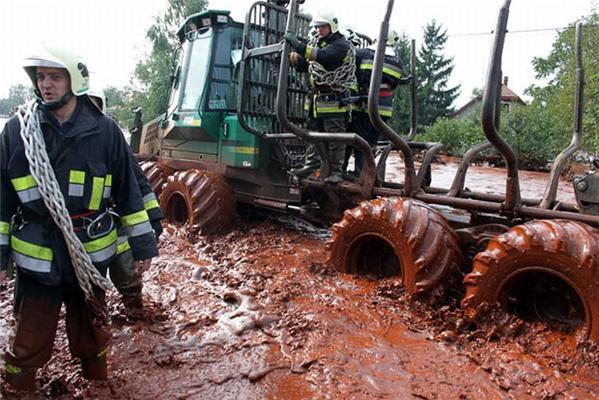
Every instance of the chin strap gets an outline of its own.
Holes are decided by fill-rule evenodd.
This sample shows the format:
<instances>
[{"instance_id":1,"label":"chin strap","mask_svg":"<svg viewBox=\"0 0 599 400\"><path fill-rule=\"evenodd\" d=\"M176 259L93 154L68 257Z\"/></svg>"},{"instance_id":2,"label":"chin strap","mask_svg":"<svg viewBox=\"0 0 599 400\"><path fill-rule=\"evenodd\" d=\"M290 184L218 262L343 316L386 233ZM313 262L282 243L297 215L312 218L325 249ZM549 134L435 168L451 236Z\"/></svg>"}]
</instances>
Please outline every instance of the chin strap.
<instances>
[{"instance_id":1,"label":"chin strap","mask_svg":"<svg viewBox=\"0 0 599 400\"><path fill-rule=\"evenodd\" d=\"M42 100L41 105L47 110L56 110L61 108L68 103L68 102L73 96L72 92L68 92L60 99L56 101L52 101L48 102Z\"/></svg>"}]
</instances>

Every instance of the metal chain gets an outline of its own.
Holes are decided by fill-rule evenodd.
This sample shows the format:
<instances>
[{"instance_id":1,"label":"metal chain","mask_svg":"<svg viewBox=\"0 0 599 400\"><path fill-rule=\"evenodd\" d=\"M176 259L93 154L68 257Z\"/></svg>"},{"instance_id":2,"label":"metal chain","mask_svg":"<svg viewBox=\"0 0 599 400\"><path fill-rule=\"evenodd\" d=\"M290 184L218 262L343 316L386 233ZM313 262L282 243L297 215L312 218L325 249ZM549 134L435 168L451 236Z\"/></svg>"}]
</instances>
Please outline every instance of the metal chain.
<instances>
[{"instance_id":1,"label":"metal chain","mask_svg":"<svg viewBox=\"0 0 599 400\"><path fill-rule=\"evenodd\" d=\"M332 90L341 92L349 90L351 86L357 84L355 72L356 71L355 56L356 50L354 46L350 44L348 52L349 54L349 60L345 62L339 67L332 71L328 71L319 63L315 61L309 61L308 69L313 81L315 85L329 86ZM310 38L309 45L315 48L318 44L319 36Z\"/></svg>"},{"instance_id":2,"label":"metal chain","mask_svg":"<svg viewBox=\"0 0 599 400\"><path fill-rule=\"evenodd\" d=\"M61 231L65 239L77 279L86 299L90 305L98 305L93 292L92 284L106 291L112 289L112 283L100 274L93 264L82 243L74 232L72 221L65 205L64 197L61 191L49 159L40 125L40 112L36 100L20 107L17 113L21 128L20 133L25 149L25 154L28 160L30 172L37 184L43 200L51 215L56 225Z\"/></svg>"}]
</instances>

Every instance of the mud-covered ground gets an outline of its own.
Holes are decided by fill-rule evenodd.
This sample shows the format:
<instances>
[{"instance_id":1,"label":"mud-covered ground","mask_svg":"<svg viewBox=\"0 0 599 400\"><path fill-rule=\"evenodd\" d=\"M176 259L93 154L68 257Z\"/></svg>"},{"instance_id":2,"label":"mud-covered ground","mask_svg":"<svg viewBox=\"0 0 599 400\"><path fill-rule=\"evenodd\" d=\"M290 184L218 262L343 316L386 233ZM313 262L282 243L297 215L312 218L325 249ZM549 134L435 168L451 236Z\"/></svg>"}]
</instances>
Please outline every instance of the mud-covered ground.
<instances>
[{"instance_id":1,"label":"mud-covered ground","mask_svg":"<svg viewBox=\"0 0 599 400\"><path fill-rule=\"evenodd\" d=\"M90 384L80 378L77 362L69 357L63 326L57 338L54 357L38 375L35 398L201 399L253 398L302 399L306 398L527 399L585 399L599 397L599 351L577 341L578 333L569 334L551 331L541 324L528 324L496 311L490 311L484 321L468 322L459 312L457 295L434 305L411 302L395 278L377 280L340 274L324 265L329 230L315 228L299 219L243 209L235 230L217 237L188 237L180 227L166 225L160 244L161 254L144 275L146 310L141 319L126 316L116 294L109 297L114 337L109 360L110 381ZM11 292L7 287L0 294L0 343L6 345L11 317Z\"/></svg>"}]
</instances>

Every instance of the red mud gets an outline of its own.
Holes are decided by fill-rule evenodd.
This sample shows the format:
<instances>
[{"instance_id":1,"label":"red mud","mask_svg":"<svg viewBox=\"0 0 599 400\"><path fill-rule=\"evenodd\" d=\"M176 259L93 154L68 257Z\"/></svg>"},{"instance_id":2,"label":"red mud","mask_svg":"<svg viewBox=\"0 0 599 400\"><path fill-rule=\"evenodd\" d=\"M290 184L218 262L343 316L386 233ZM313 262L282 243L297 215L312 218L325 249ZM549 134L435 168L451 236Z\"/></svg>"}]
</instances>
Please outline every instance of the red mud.
<instances>
[{"instance_id":1,"label":"red mud","mask_svg":"<svg viewBox=\"0 0 599 400\"><path fill-rule=\"evenodd\" d=\"M114 338L109 357L110 381L103 383L89 383L80 378L77 362L69 358L63 326L57 338L54 357L38 374L36 394L28 398L202 399L257 398L282 399L324 398L507 399L585 399L599 397L599 351L577 343L575 336L551 331L541 324L527 324L500 312L490 311L486 321L466 322L457 306L458 296L450 297L441 304L429 305L412 302L395 279L376 280L340 274L323 265L326 255L323 247L329 233L292 218L274 218L264 213L244 213L235 231L209 239L202 237L187 238L182 229L167 225L160 244L161 254L144 275L146 310L143 320L127 318L115 294L109 298ZM6 346L12 293L7 288L0 293L0 345Z\"/></svg>"}]
</instances>

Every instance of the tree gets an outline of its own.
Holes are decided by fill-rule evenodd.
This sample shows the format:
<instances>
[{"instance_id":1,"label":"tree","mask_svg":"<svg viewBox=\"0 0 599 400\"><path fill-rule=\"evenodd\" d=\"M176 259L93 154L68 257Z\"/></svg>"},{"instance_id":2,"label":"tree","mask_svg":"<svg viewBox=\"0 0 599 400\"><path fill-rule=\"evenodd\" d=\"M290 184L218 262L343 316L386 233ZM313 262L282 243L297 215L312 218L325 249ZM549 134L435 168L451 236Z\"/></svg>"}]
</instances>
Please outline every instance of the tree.
<instances>
[{"instance_id":1,"label":"tree","mask_svg":"<svg viewBox=\"0 0 599 400\"><path fill-rule=\"evenodd\" d=\"M419 89L418 98L419 108L418 112L419 116L418 120L420 125L427 126L431 125L440 117L449 116L453 111L451 104L459 96L460 86L448 87L448 82L454 67L452 58L448 58L443 55L443 50L447 40L447 31L433 19L424 29L424 42L419 50L417 63L419 82Z\"/></svg>"},{"instance_id":2,"label":"tree","mask_svg":"<svg viewBox=\"0 0 599 400\"><path fill-rule=\"evenodd\" d=\"M33 98L33 92L31 88L27 86L20 84L10 86L8 98L0 99L0 115L7 115L11 113L14 108L25 103L29 99Z\"/></svg>"},{"instance_id":3,"label":"tree","mask_svg":"<svg viewBox=\"0 0 599 400\"><path fill-rule=\"evenodd\" d=\"M167 10L161 17L157 17L153 25L147 30L146 35L152 44L152 50L148 57L137 64L134 74L135 80L139 83L139 87L130 94L131 102L143 108L144 121L148 121L165 112L168 106L170 87L170 78L172 71L174 55L179 43L176 33L186 17L192 14L203 11L207 5L207 0L168 0Z\"/></svg>"},{"instance_id":4,"label":"tree","mask_svg":"<svg viewBox=\"0 0 599 400\"><path fill-rule=\"evenodd\" d=\"M411 124L410 85L400 85L394 90L393 105L393 116L390 122L390 126L397 132L402 135L407 135ZM395 53L400 57L404 65L403 72L406 76L410 74L411 66L411 40L404 34L402 34L399 39L394 49Z\"/></svg>"},{"instance_id":5,"label":"tree","mask_svg":"<svg viewBox=\"0 0 599 400\"><path fill-rule=\"evenodd\" d=\"M546 105L548 114L553 116L567 127L560 137L564 145L570 140L568 133L572 131L576 83L575 78L576 63L575 52L575 27L572 23L568 28L560 32L552 47L551 53L546 57L538 57L533 60L533 65L538 79L549 80L545 86L532 86L527 89L527 94L532 95L536 102ZM586 81L583 125L584 147L588 150L599 154L599 103L595 101L599 96L599 14L593 14L583 19L583 38L582 45Z\"/></svg>"}]
</instances>

